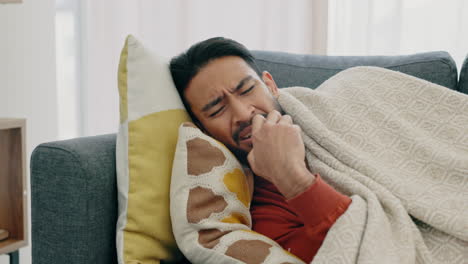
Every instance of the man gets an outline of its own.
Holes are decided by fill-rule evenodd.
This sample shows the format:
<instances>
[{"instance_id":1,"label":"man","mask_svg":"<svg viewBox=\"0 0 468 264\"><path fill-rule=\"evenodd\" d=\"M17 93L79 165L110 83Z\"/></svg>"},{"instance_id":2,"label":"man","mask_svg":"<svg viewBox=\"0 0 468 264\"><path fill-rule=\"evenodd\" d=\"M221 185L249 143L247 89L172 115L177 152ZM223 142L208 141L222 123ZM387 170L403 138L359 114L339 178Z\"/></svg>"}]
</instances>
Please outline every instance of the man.
<instances>
[{"instance_id":1,"label":"man","mask_svg":"<svg viewBox=\"0 0 468 264\"><path fill-rule=\"evenodd\" d=\"M271 74L265 71L260 73L250 52L241 44L229 39L221 38L212 38L193 45L184 53L172 59L170 67L175 84L192 119L204 132L223 143L235 153L239 160L255 173L255 189L251 206L253 229L273 239L286 249L306 262L310 262L317 252L329 229L339 216L343 214L351 202L350 198L339 193L323 181L319 175L310 172L305 161L305 148L301 136L301 129L293 123L291 117L284 114L277 101L279 90Z\"/></svg>"}]
</instances>

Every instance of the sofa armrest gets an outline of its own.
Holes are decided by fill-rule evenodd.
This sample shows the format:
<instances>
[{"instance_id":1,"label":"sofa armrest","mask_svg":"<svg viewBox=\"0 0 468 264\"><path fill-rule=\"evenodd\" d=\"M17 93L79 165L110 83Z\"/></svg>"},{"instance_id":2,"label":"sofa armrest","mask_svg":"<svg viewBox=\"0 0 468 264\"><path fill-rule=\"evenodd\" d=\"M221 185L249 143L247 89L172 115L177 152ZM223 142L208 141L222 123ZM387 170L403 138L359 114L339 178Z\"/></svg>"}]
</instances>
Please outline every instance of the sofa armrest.
<instances>
[{"instance_id":1,"label":"sofa armrest","mask_svg":"<svg viewBox=\"0 0 468 264\"><path fill-rule=\"evenodd\" d=\"M281 52L261 51L252 51L260 70L268 70L273 76L279 87L302 86L311 88L315 88L332 76L341 71L348 68L358 66L375 66L382 67L401 72L456 90L457 88L457 71L455 62L447 52L428 52L409 55L393 56L333 56L311 55L293 54Z\"/></svg>"},{"instance_id":2,"label":"sofa armrest","mask_svg":"<svg viewBox=\"0 0 468 264\"><path fill-rule=\"evenodd\" d=\"M115 231L117 216L117 203L115 157L115 148L116 134L91 137L87 137L41 144L35 149L31 157L31 192L32 238L32 257L33 263L69 263L116 263Z\"/></svg>"}]
</instances>

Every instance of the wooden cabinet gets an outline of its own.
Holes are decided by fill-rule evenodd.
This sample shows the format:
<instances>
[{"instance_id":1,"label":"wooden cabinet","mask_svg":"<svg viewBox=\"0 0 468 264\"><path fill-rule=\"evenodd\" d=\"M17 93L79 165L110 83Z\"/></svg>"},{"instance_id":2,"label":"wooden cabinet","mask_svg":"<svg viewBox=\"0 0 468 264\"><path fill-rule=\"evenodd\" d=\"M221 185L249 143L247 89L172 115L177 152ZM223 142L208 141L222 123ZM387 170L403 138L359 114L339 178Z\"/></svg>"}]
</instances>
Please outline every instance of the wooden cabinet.
<instances>
[{"instance_id":1,"label":"wooden cabinet","mask_svg":"<svg viewBox=\"0 0 468 264\"><path fill-rule=\"evenodd\" d=\"M25 150L26 121L23 119L8 119L0 118L0 229L7 230L3 234L8 233L8 237L0 241L0 254L11 253L28 244L28 229L27 198Z\"/></svg>"}]
</instances>

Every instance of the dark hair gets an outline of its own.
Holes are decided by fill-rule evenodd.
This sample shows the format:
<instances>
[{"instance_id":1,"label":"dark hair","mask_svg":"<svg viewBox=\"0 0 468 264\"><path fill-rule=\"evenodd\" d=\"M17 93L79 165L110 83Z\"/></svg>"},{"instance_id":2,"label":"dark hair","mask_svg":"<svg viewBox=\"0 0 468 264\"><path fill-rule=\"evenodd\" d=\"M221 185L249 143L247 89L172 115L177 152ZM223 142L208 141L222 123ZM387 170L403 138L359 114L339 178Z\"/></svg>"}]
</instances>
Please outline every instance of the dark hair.
<instances>
[{"instance_id":1,"label":"dark hair","mask_svg":"<svg viewBox=\"0 0 468 264\"><path fill-rule=\"evenodd\" d=\"M210 62L215 59L227 56L237 56L241 58L260 76L260 71L256 65L254 57L245 46L231 39L220 37L215 37L197 43L193 45L185 52L173 58L170 63L170 69L173 80L185 107L190 115L193 121L201 125L191 110L189 105L185 98L184 92L190 82L200 70Z\"/></svg>"}]
</instances>

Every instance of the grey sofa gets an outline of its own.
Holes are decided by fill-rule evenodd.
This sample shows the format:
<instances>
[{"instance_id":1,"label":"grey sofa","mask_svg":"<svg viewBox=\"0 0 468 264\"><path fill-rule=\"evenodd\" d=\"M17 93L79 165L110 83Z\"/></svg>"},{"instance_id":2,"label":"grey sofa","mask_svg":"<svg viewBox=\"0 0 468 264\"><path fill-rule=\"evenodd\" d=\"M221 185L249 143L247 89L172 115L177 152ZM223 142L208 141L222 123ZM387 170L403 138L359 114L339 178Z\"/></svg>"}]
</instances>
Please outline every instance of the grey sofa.
<instances>
[{"instance_id":1,"label":"grey sofa","mask_svg":"<svg viewBox=\"0 0 468 264\"><path fill-rule=\"evenodd\" d=\"M34 151L31 157L32 255L33 264L49 264L116 263L115 228L117 217L117 201L115 155L116 134L110 134L41 144ZM260 69L270 71L280 87L294 86L298 85L314 88L331 76L346 68L361 65L374 65L400 71L468 94L468 69L466 61L461 74L460 84L457 79L457 70L453 60L447 52L434 52L403 56L342 57L287 54L275 52L253 51Z\"/></svg>"}]
</instances>

